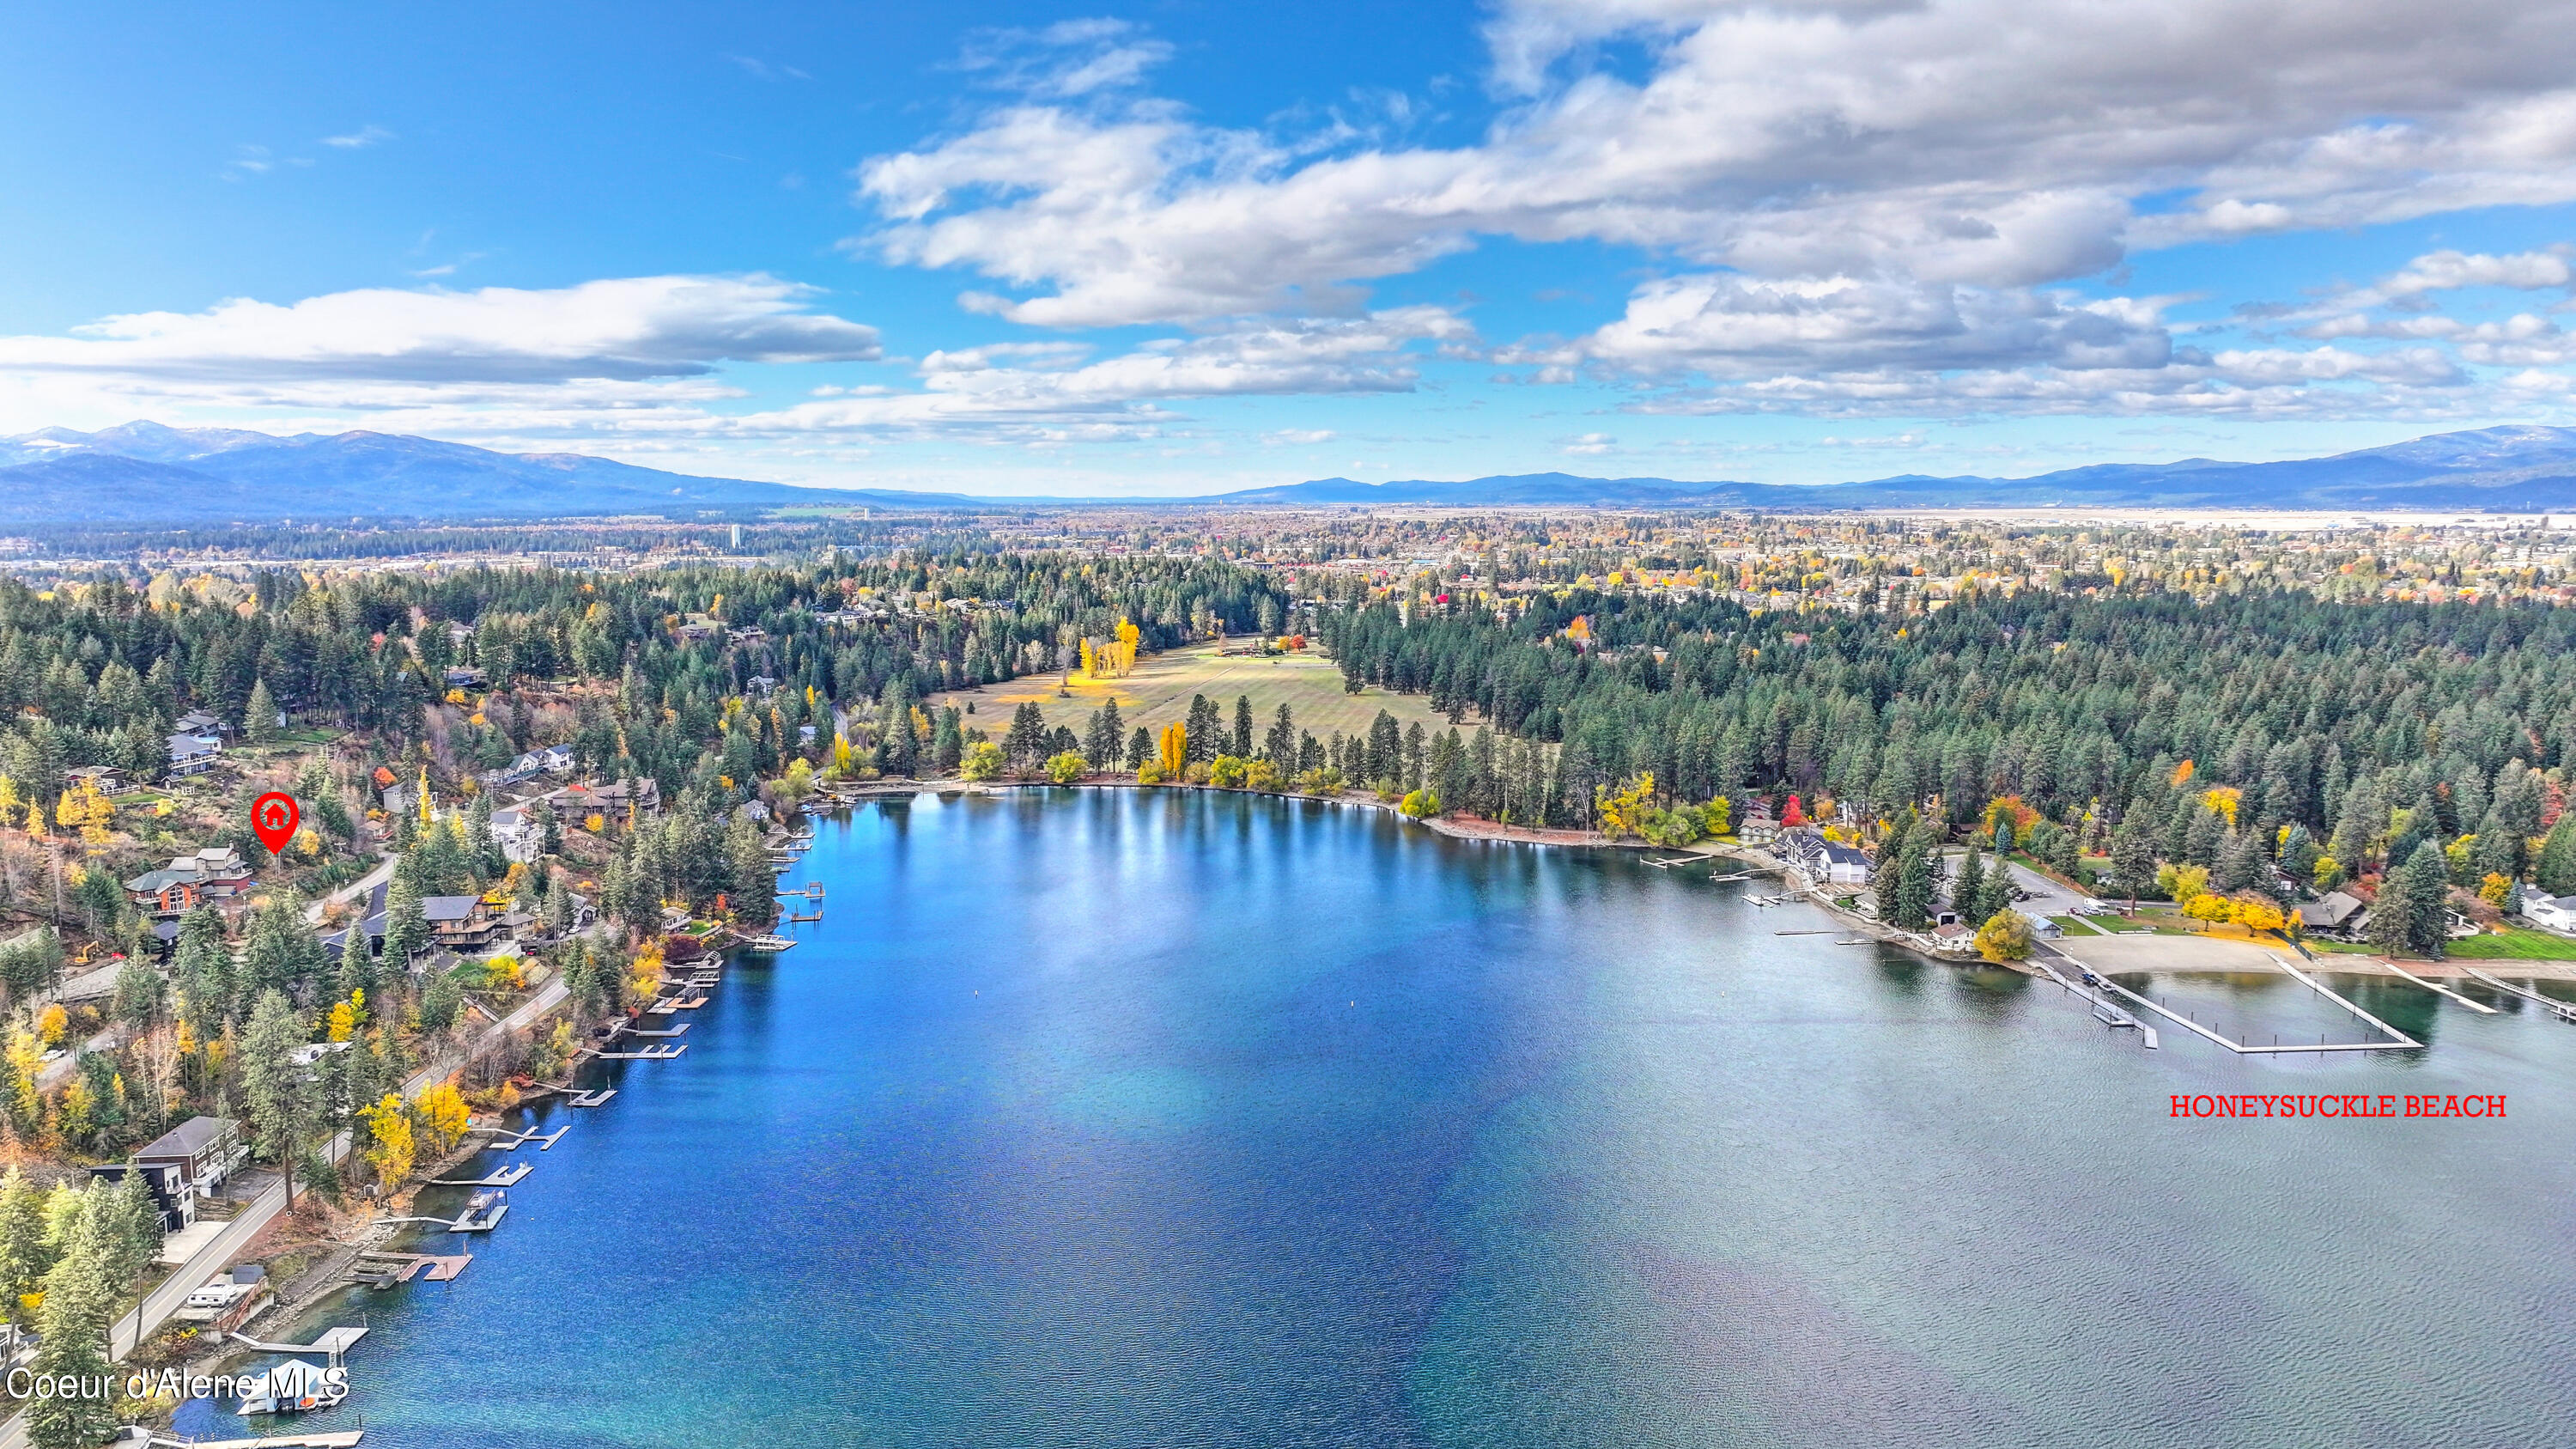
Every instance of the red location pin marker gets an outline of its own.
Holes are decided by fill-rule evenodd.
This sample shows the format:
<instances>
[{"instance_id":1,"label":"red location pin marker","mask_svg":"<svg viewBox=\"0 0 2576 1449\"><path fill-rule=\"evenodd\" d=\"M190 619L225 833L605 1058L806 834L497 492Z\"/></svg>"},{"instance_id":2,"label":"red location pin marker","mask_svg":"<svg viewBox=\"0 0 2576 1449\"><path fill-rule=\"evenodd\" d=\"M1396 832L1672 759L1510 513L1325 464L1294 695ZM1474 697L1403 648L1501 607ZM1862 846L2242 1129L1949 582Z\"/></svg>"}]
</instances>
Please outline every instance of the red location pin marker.
<instances>
[{"instance_id":1,"label":"red location pin marker","mask_svg":"<svg viewBox=\"0 0 2576 1449\"><path fill-rule=\"evenodd\" d=\"M251 821L254 832L272 855L281 855L294 836L299 818L299 807L293 797L281 792L269 792L257 798L252 804Z\"/></svg>"}]
</instances>

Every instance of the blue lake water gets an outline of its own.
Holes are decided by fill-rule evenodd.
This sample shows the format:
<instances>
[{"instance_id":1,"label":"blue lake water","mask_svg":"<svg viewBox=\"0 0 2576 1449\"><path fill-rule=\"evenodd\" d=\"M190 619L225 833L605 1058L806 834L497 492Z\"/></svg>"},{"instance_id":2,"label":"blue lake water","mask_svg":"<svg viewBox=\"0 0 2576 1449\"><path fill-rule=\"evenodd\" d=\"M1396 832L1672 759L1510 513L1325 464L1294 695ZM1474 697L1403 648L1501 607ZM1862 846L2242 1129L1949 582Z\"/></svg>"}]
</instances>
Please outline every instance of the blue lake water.
<instances>
[{"instance_id":1,"label":"blue lake water","mask_svg":"<svg viewBox=\"0 0 2576 1449\"><path fill-rule=\"evenodd\" d=\"M577 1449L581 1446L1279 1446L2532 1445L2576 1443L2576 1029L2523 1012L2481 1017L2401 983L2339 984L2431 1047L2404 1057L2237 1059L2174 1030L2150 1053L2051 986L1778 932L1830 925L1807 908L1754 909L1747 889L1609 854L1447 841L1381 813L1204 793L1034 791L871 808L828 822L795 878L825 882L827 919L773 964L735 968L671 1062L614 1063L598 1075L621 1091L544 1154L461 1280L350 1297L374 1332L353 1356L355 1421L384 1449ZM2504 1092L2503 1122L2171 1121L2173 1092ZM2246 1031L2358 1033L2287 978L2168 984ZM183 1428L239 1426L192 1405Z\"/></svg>"}]
</instances>

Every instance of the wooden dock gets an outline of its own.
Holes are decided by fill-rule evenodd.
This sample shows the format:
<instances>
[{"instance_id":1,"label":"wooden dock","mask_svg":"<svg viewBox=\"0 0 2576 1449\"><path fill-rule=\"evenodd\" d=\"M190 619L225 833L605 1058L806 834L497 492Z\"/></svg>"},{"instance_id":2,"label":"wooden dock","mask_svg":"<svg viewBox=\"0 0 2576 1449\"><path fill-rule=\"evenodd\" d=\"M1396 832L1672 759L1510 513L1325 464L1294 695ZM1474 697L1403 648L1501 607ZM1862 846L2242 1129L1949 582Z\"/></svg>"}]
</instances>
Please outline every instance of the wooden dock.
<instances>
[{"instance_id":1,"label":"wooden dock","mask_svg":"<svg viewBox=\"0 0 2576 1449\"><path fill-rule=\"evenodd\" d=\"M363 1252L358 1255L360 1263L373 1263L386 1265L372 1275L376 1286L382 1287L418 1279L426 1281L452 1281L460 1275L472 1260L471 1255L436 1255L409 1253Z\"/></svg>"},{"instance_id":2,"label":"wooden dock","mask_svg":"<svg viewBox=\"0 0 2576 1449\"><path fill-rule=\"evenodd\" d=\"M683 1055L687 1049L686 1044L662 1044L631 1052L600 1052L595 1055L601 1060L669 1060Z\"/></svg>"},{"instance_id":3,"label":"wooden dock","mask_svg":"<svg viewBox=\"0 0 2576 1449\"><path fill-rule=\"evenodd\" d=\"M589 1090L571 1099L569 1105L575 1108L592 1108L603 1106L617 1094L617 1089L611 1088Z\"/></svg>"}]
</instances>

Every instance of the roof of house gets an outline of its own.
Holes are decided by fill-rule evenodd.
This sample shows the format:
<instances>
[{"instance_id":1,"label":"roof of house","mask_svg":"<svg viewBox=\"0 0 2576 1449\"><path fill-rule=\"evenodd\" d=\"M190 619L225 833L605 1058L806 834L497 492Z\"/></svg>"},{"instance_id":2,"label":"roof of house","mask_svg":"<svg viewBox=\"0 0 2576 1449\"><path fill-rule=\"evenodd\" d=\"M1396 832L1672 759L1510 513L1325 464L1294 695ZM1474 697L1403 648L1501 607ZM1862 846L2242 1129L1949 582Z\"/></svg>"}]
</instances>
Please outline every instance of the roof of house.
<instances>
[{"instance_id":1,"label":"roof of house","mask_svg":"<svg viewBox=\"0 0 2576 1449\"><path fill-rule=\"evenodd\" d=\"M167 744L170 754L178 760L217 752L220 748L218 742L209 737L187 734L175 734L168 737Z\"/></svg>"},{"instance_id":2,"label":"roof of house","mask_svg":"<svg viewBox=\"0 0 2576 1449\"><path fill-rule=\"evenodd\" d=\"M201 879L200 873L192 868L182 869L165 867L148 872L125 882L125 887L129 892L157 894L178 884L192 884Z\"/></svg>"},{"instance_id":3,"label":"roof of house","mask_svg":"<svg viewBox=\"0 0 2576 1449\"><path fill-rule=\"evenodd\" d=\"M2367 909L2365 903L2344 892L2334 891L2317 901L2303 903L2297 908L2302 923L2312 926L2340 927Z\"/></svg>"},{"instance_id":4,"label":"roof of house","mask_svg":"<svg viewBox=\"0 0 2576 1449\"><path fill-rule=\"evenodd\" d=\"M233 1125L230 1119L200 1116L181 1123L138 1151L137 1158L152 1157L191 1156L218 1141Z\"/></svg>"},{"instance_id":5,"label":"roof of house","mask_svg":"<svg viewBox=\"0 0 2576 1449\"><path fill-rule=\"evenodd\" d=\"M422 905L424 916L430 922L469 920L478 898L473 896L436 896L423 898Z\"/></svg>"}]
</instances>

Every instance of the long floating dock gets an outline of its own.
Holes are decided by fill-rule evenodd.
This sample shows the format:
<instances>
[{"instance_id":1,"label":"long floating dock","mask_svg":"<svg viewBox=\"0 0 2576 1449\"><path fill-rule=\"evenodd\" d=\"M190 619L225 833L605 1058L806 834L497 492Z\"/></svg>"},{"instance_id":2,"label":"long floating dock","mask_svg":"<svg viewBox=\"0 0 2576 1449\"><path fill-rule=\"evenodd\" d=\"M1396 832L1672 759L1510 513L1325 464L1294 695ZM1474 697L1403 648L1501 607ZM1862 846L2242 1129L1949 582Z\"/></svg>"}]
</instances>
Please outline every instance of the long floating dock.
<instances>
[{"instance_id":1,"label":"long floating dock","mask_svg":"<svg viewBox=\"0 0 2576 1449\"><path fill-rule=\"evenodd\" d=\"M2472 1000L2436 982L2418 977L2398 966L2392 961L2381 958L2384 966L2394 974L2421 987L2434 992L2470 1009L2487 1014L2497 1014L2497 1008Z\"/></svg>"},{"instance_id":2,"label":"long floating dock","mask_svg":"<svg viewBox=\"0 0 2576 1449\"><path fill-rule=\"evenodd\" d=\"M2287 1054L2329 1052L2406 1050L2421 1049L2421 1044L2391 1028L2292 968L2290 973L2397 1039L2389 1042L2329 1043L2259 1046L2237 1042L2132 990L2098 972L2094 975L2099 984L2217 1045L2237 1054Z\"/></svg>"},{"instance_id":3,"label":"long floating dock","mask_svg":"<svg viewBox=\"0 0 2576 1449\"><path fill-rule=\"evenodd\" d=\"M513 1134L503 1134L509 1139L505 1142L498 1137L486 1146L512 1148L532 1142L536 1143L540 1151L546 1151L568 1131L567 1127L560 1127L550 1134L539 1134L532 1132ZM470 1130L498 1133L503 1131L497 1127L483 1127Z\"/></svg>"},{"instance_id":4,"label":"long floating dock","mask_svg":"<svg viewBox=\"0 0 2576 1449\"><path fill-rule=\"evenodd\" d=\"M2051 980L2089 1004L2096 1019L2115 1029L2137 1030L2140 1034L2143 1046L2150 1050L2160 1049L2156 1029L2094 992L2088 987L2069 980L2035 952L2028 962ZM2098 979L2089 969L2080 967L2088 982Z\"/></svg>"},{"instance_id":5,"label":"long floating dock","mask_svg":"<svg viewBox=\"0 0 2576 1449\"><path fill-rule=\"evenodd\" d=\"M2475 967L2466 967L2468 973L2490 986L2550 1011L2563 1021L2576 1022L2576 1006L2514 985Z\"/></svg>"},{"instance_id":6,"label":"long floating dock","mask_svg":"<svg viewBox=\"0 0 2576 1449\"><path fill-rule=\"evenodd\" d=\"M368 1334L369 1328L359 1325L346 1325L325 1330L313 1343L303 1345L256 1340L238 1332L229 1335L233 1340L255 1351L286 1355L323 1354L335 1360Z\"/></svg>"},{"instance_id":7,"label":"long floating dock","mask_svg":"<svg viewBox=\"0 0 2576 1449\"><path fill-rule=\"evenodd\" d=\"M663 1044L632 1052L601 1052L596 1054L598 1060L669 1060L683 1055L687 1049L686 1044Z\"/></svg>"},{"instance_id":8,"label":"long floating dock","mask_svg":"<svg viewBox=\"0 0 2576 1449\"><path fill-rule=\"evenodd\" d=\"M425 1185L483 1187L509 1187L526 1178L532 1171L532 1167L524 1163L513 1163L498 1172L480 1179L447 1179L429 1180Z\"/></svg>"},{"instance_id":9,"label":"long floating dock","mask_svg":"<svg viewBox=\"0 0 2576 1449\"><path fill-rule=\"evenodd\" d=\"M332 1428L329 1434L275 1434L254 1439L172 1439L166 1434L152 1434L152 1449L358 1449L358 1442L367 1437L363 1428Z\"/></svg>"}]
</instances>

